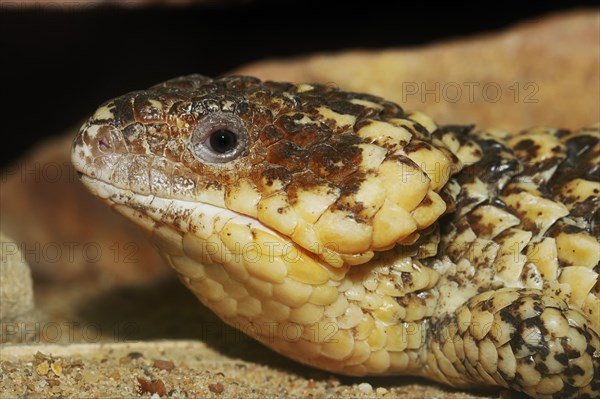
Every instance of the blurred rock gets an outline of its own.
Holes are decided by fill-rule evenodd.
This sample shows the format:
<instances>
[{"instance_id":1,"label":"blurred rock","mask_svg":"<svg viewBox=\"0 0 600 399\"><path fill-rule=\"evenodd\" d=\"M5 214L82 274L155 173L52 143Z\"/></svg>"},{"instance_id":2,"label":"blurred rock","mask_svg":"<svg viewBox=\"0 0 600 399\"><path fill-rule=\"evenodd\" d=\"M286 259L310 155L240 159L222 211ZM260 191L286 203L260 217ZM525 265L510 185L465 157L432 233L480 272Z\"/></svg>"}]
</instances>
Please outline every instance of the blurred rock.
<instances>
[{"instance_id":1,"label":"blurred rock","mask_svg":"<svg viewBox=\"0 0 600 399\"><path fill-rule=\"evenodd\" d=\"M70 147L78 125L62 138L42 143L23 159L2 172L2 189L0 193L0 213L2 217L2 230L16 240L37 281L44 282L93 281L97 288L151 280L171 272L141 231L109 208L88 192L79 181L70 161Z\"/></svg>"},{"instance_id":2,"label":"blurred rock","mask_svg":"<svg viewBox=\"0 0 600 399\"><path fill-rule=\"evenodd\" d=\"M29 268L19 248L18 243L9 238L0 232L0 321L5 322L34 310L33 286Z\"/></svg>"},{"instance_id":3,"label":"blurred rock","mask_svg":"<svg viewBox=\"0 0 600 399\"><path fill-rule=\"evenodd\" d=\"M406 109L429 113L438 123L459 124L476 123L480 128L497 127L517 131L536 125L577 129L600 121L600 34L600 11L583 10L551 16L513 27L503 32L436 43L420 48L412 48L365 51L350 51L337 54L317 54L292 59L264 61L239 68L234 72L253 75L263 79L318 82L333 84L345 89L378 95L397 102ZM401 24L397 35L402 35Z\"/></svg>"}]
</instances>

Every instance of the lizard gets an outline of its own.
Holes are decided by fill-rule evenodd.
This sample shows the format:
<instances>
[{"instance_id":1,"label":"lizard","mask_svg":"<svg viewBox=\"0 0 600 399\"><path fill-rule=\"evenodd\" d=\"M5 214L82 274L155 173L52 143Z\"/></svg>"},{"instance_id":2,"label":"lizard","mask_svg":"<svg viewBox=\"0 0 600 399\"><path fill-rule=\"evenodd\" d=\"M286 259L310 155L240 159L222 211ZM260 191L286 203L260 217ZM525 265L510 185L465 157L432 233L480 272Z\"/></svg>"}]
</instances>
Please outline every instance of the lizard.
<instances>
[{"instance_id":1,"label":"lizard","mask_svg":"<svg viewBox=\"0 0 600 399\"><path fill-rule=\"evenodd\" d=\"M512 134L498 129L477 130L473 125L440 125L422 112L405 111L400 105L373 95L345 91L332 85L263 81L246 75L216 78L190 74L104 102L80 129L72 144L72 160L86 189L145 231L185 286L225 322L245 332L272 349L301 363L343 375L416 375L456 387L496 386L516 390L537 398L600 398L600 222L600 126L596 125L576 131L539 127Z\"/></svg>"}]
</instances>

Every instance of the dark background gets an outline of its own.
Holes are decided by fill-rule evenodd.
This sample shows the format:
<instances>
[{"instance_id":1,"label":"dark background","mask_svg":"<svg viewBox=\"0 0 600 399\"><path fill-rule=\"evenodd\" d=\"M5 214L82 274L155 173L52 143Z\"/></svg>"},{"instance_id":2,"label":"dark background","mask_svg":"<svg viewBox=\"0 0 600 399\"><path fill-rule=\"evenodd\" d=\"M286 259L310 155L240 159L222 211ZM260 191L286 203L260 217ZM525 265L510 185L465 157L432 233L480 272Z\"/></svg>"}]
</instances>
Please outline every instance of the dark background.
<instances>
[{"instance_id":1,"label":"dark background","mask_svg":"<svg viewBox=\"0 0 600 399\"><path fill-rule=\"evenodd\" d=\"M440 40L494 31L522 21L551 13L595 6L594 1L488 2L442 9L434 2L362 0L357 6L350 1L243 1L170 8L162 7L141 8L137 7L65 8L36 6L26 9L16 7L19 1L0 1L0 69L1 73L0 168L16 160L41 139L59 134L80 121L105 100L128 91L142 88L175 76L196 72L212 76L222 74L244 63L265 58L284 57L322 51L400 46L416 46Z\"/></svg>"}]
</instances>

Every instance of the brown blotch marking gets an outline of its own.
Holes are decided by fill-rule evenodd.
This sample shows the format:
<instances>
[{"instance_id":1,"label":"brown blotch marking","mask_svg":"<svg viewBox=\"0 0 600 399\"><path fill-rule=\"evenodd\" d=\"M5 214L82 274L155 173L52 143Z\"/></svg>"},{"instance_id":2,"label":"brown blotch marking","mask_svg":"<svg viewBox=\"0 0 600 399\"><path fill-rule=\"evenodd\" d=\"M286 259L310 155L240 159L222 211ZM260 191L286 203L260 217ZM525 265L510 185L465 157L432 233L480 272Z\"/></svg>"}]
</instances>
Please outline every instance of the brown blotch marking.
<instances>
[{"instance_id":1,"label":"brown blotch marking","mask_svg":"<svg viewBox=\"0 0 600 399\"><path fill-rule=\"evenodd\" d=\"M560 139L566 136L570 135L571 132L569 130L565 129L559 129L554 132L554 136Z\"/></svg>"},{"instance_id":2,"label":"brown blotch marking","mask_svg":"<svg viewBox=\"0 0 600 399\"><path fill-rule=\"evenodd\" d=\"M469 136L473 131L476 125L472 124L470 125L449 125L439 126L436 131L432 132L432 137L437 138L441 140L446 134L450 134L458 140L461 145L465 145L470 147L474 146L474 144Z\"/></svg>"},{"instance_id":3,"label":"brown blotch marking","mask_svg":"<svg viewBox=\"0 0 600 399\"><path fill-rule=\"evenodd\" d=\"M427 150L431 151L435 148L432 145L424 141L420 140L412 140L411 142L407 144L404 148L404 152L407 154L421 150Z\"/></svg>"},{"instance_id":4,"label":"brown blotch marking","mask_svg":"<svg viewBox=\"0 0 600 399\"><path fill-rule=\"evenodd\" d=\"M242 102L234 102L234 113L241 116L248 116L252 113L252 109L249 104L245 101L240 101Z\"/></svg>"},{"instance_id":5,"label":"brown blotch marking","mask_svg":"<svg viewBox=\"0 0 600 399\"><path fill-rule=\"evenodd\" d=\"M571 365L564 370L564 374L570 377L579 375L583 375L586 373L585 372L580 366L571 364ZM569 377L569 381L574 381L574 379L570 378Z\"/></svg>"},{"instance_id":6,"label":"brown blotch marking","mask_svg":"<svg viewBox=\"0 0 600 399\"><path fill-rule=\"evenodd\" d=\"M362 151L357 145L365 142L365 140L353 133L341 133L330 138L329 144L333 146L337 151L344 152L348 156L352 158L355 163L359 163L361 160Z\"/></svg>"},{"instance_id":7,"label":"brown blotch marking","mask_svg":"<svg viewBox=\"0 0 600 399\"><path fill-rule=\"evenodd\" d=\"M79 147L83 146L84 141L83 138L83 134L79 133L80 134L77 134L73 142L72 146L74 147L79 146ZM83 150L80 155L82 158L83 156Z\"/></svg>"},{"instance_id":8,"label":"brown blotch marking","mask_svg":"<svg viewBox=\"0 0 600 399\"><path fill-rule=\"evenodd\" d=\"M409 287L413 285L413 277L412 273L406 272L401 272L401 280L404 285Z\"/></svg>"},{"instance_id":9,"label":"brown blotch marking","mask_svg":"<svg viewBox=\"0 0 600 399\"><path fill-rule=\"evenodd\" d=\"M282 140L268 147L266 160L272 164L282 166L292 173L303 169L307 166L308 160L308 155L307 151L298 145L287 140Z\"/></svg>"},{"instance_id":10,"label":"brown blotch marking","mask_svg":"<svg viewBox=\"0 0 600 399\"><path fill-rule=\"evenodd\" d=\"M560 165L553 177L549 185L549 191L556 193L569 181L579 178L598 182L600 170L600 166L594 160L599 154L600 147L598 138L591 135L583 134L568 138L565 142L567 158Z\"/></svg>"},{"instance_id":11,"label":"brown blotch marking","mask_svg":"<svg viewBox=\"0 0 600 399\"><path fill-rule=\"evenodd\" d=\"M169 137L169 128L167 124L161 123L156 123L154 124L146 124L146 141L151 152L157 155L162 155L165 146L167 142L167 138Z\"/></svg>"},{"instance_id":12,"label":"brown blotch marking","mask_svg":"<svg viewBox=\"0 0 600 399\"><path fill-rule=\"evenodd\" d=\"M184 132L182 132L178 126L170 125L168 126L169 130L169 139L177 139L182 138L180 139L185 139L188 137L183 137Z\"/></svg>"},{"instance_id":13,"label":"brown blotch marking","mask_svg":"<svg viewBox=\"0 0 600 399\"><path fill-rule=\"evenodd\" d=\"M466 215L467 220L470 226L473 230L477 236L490 237L493 231L494 227L493 223L488 223L484 224L482 221L483 216L478 214L473 214L475 213L471 212Z\"/></svg>"},{"instance_id":14,"label":"brown blotch marking","mask_svg":"<svg viewBox=\"0 0 600 399\"><path fill-rule=\"evenodd\" d=\"M210 180L206 182L205 182L204 186L206 190L214 190L218 191L222 189L222 183L216 180Z\"/></svg>"},{"instance_id":15,"label":"brown blotch marking","mask_svg":"<svg viewBox=\"0 0 600 399\"><path fill-rule=\"evenodd\" d=\"M483 153L481 149L479 148L474 148L473 151L473 153L476 157L481 158L483 155ZM474 146L474 144L470 143L469 142L469 146Z\"/></svg>"},{"instance_id":16,"label":"brown blotch marking","mask_svg":"<svg viewBox=\"0 0 600 399\"><path fill-rule=\"evenodd\" d=\"M357 165L353 160L356 154L352 149L347 148L343 148L340 152L330 144L322 143L311 148L309 165L311 170L317 175L330 180L335 183L340 182L358 169ZM357 148L358 154L361 151Z\"/></svg>"},{"instance_id":17,"label":"brown blotch marking","mask_svg":"<svg viewBox=\"0 0 600 399\"><path fill-rule=\"evenodd\" d=\"M457 181L462 184L469 182L476 176L483 182L489 184L491 189L499 189L497 182L501 179L509 179L514 175L521 172L523 168L519 161L514 156L511 150L506 147L503 143L492 139L476 139L477 144L480 146L483 152L483 156L480 161L472 165L465 167L461 173L457 175Z\"/></svg>"},{"instance_id":18,"label":"brown blotch marking","mask_svg":"<svg viewBox=\"0 0 600 399\"><path fill-rule=\"evenodd\" d=\"M358 131L364 127L369 125L373 122L372 121L371 119L360 119L359 121L358 119L354 126L354 130L357 131Z\"/></svg>"},{"instance_id":19,"label":"brown blotch marking","mask_svg":"<svg viewBox=\"0 0 600 399\"><path fill-rule=\"evenodd\" d=\"M365 181L365 176L363 173L357 172L344 182L343 186L341 187L340 198L337 202L332 205L331 209L345 210L350 212L355 215L358 215L367 208L364 205L361 201L355 201L351 204L348 199L358 192L363 181Z\"/></svg>"},{"instance_id":20,"label":"brown blotch marking","mask_svg":"<svg viewBox=\"0 0 600 399\"><path fill-rule=\"evenodd\" d=\"M287 169L283 167L275 166L265 170L260 173L260 178L262 178L266 181L266 185L271 186L277 181L281 183L284 187L288 185L291 181L291 177L290 173Z\"/></svg>"},{"instance_id":21,"label":"brown blotch marking","mask_svg":"<svg viewBox=\"0 0 600 399\"><path fill-rule=\"evenodd\" d=\"M536 362L534 369L541 373L543 375L547 375L549 371L548 366L544 363L546 362ZM541 359L545 360L545 356Z\"/></svg>"},{"instance_id":22,"label":"brown blotch marking","mask_svg":"<svg viewBox=\"0 0 600 399\"><path fill-rule=\"evenodd\" d=\"M164 117L163 110L156 108L151 102L151 100L156 101L162 104L165 104L165 99L160 96L155 95L147 93L148 94L141 94L134 97L133 104L133 111L135 115L136 120L143 122L156 122L163 121Z\"/></svg>"},{"instance_id":23,"label":"brown blotch marking","mask_svg":"<svg viewBox=\"0 0 600 399\"><path fill-rule=\"evenodd\" d=\"M296 123L300 120L309 115L301 113L295 113L293 114L286 114L276 119L275 124L284 134L286 139L304 148L307 148L316 143L323 141L332 134L331 128L325 124L320 122L310 123Z\"/></svg>"},{"instance_id":24,"label":"brown blotch marking","mask_svg":"<svg viewBox=\"0 0 600 399\"><path fill-rule=\"evenodd\" d=\"M569 338L567 337L561 337L560 340L562 346L564 350L564 352L568 359L574 359L580 357L582 354L577 350L573 348L570 344Z\"/></svg>"},{"instance_id":25,"label":"brown blotch marking","mask_svg":"<svg viewBox=\"0 0 600 399\"><path fill-rule=\"evenodd\" d=\"M133 104L134 96L141 92L135 92L118 97L113 100L114 105L111 109L113 116L112 123L119 127L123 126L124 124L131 123L134 119Z\"/></svg>"},{"instance_id":26,"label":"brown blotch marking","mask_svg":"<svg viewBox=\"0 0 600 399\"><path fill-rule=\"evenodd\" d=\"M146 128L144 124L136 122L129 125L122 129L122 133L125 144L129 152L135 154L141 154L146 153L146 149L145 149L143 144L146 139Z\"/></svg>"},{"instance_id":27,"label":"brown blotch marking","mask_svg":"<svg viewBox=\"0 0 600 399\"><path fill-rule=\"evenodd\" d=\"M284 137L284 133L274 125L269 124L262 129L259 135L259 140L262 141L265 146L269 146L279 141Z\"/></svg>"},{"instance_id":28,"label":"brown blotch marking","mask_svg":"<svg viewBox=\"0 0 600 399\"><path fill-rule=\"evenodd\" d=\"M529 160L537 156L540 146L531 139L524 139L515 144L513 148L516 152L519 152L518 157L525 160Z\"/></svg>"},{"instance_id":29,"label":"brown blotch marking","mask_svg":"<svg viewBox=\"0 0 600 399\"><path fill-rule=\"evenodd\" d=\"M359 118L372 117L378 114L379 111L376 109L358 104L351 103L349 100L339 100L335 100L326 102L326 106L335 112L342 114L353 115ZM369 100L367 100L373 102L375 101Z\"/></svg>"},{"instance_id":30,"label":"brown blotch marking","mask_svg":"<svg viewBox=\"0 0 600 399\"><path fill-rule=\"evenodd\" d=\"M176 124L178 120L183 121L191 125L195 123L197 119L197 110L193 108L193 104L189 101L177 101L170 106L167 111L166 120L174 125Z\"/></svg>"},{"instance_id":31,"label":"brown blotch marking","mask_svg":"<svg viewBox=\"0 0 600 399\"><path fill-rule=\"evenodd\" d=\"M329 181L317 176L310 170L306 170L295 174L291 178L291 180L286 190L288 196L288 200L291 205L295 204L297 200L298 190L310 190L311 188L319 186L328 188L326 194L332 194L334 190L338 187Z\"/></svg>"},{"instance_id":32,"label":"brown blotch marking","mask_svg":"<svg viewBox=\"0 0 600 399\"><path fill-rule=\"evenodd\" d=\"M429 196L430 195L426 195L423 199L419 205L420 206L428 206L432 204L433 202Z\"/></svg>"}]
</instances>

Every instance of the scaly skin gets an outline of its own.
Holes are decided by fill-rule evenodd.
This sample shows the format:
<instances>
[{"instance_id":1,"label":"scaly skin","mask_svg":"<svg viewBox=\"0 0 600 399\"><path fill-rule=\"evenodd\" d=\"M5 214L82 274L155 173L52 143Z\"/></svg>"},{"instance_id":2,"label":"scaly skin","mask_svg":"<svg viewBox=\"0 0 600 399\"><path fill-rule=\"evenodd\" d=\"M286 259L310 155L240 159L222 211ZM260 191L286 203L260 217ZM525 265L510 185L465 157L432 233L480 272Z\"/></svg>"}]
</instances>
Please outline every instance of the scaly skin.
<instances>
[{"instance_id":1,"label":"scaly skin","mask_svg":"<svg viewBox=\"0 0 600 399\"><path fill-rule=\"evenodd\" d=\"M399 106L380 98L319 85L264 82L248 77L207 78L195 75L171 80L147 90L130 93L103 104L85 124L74 141L72 157L85 185L120 213L149 232L164 257L194 294L222 319L283 354L304 363L333 372L352 375L410 374L422 376L455 386L506 386L538 398L600 397L600 313L599 252L600 133L597 126L576 132L536 128L512 136L500 131L476 131L466 126L438 126L424 114L404 112Z\"/></svg>"}]
</instances>

